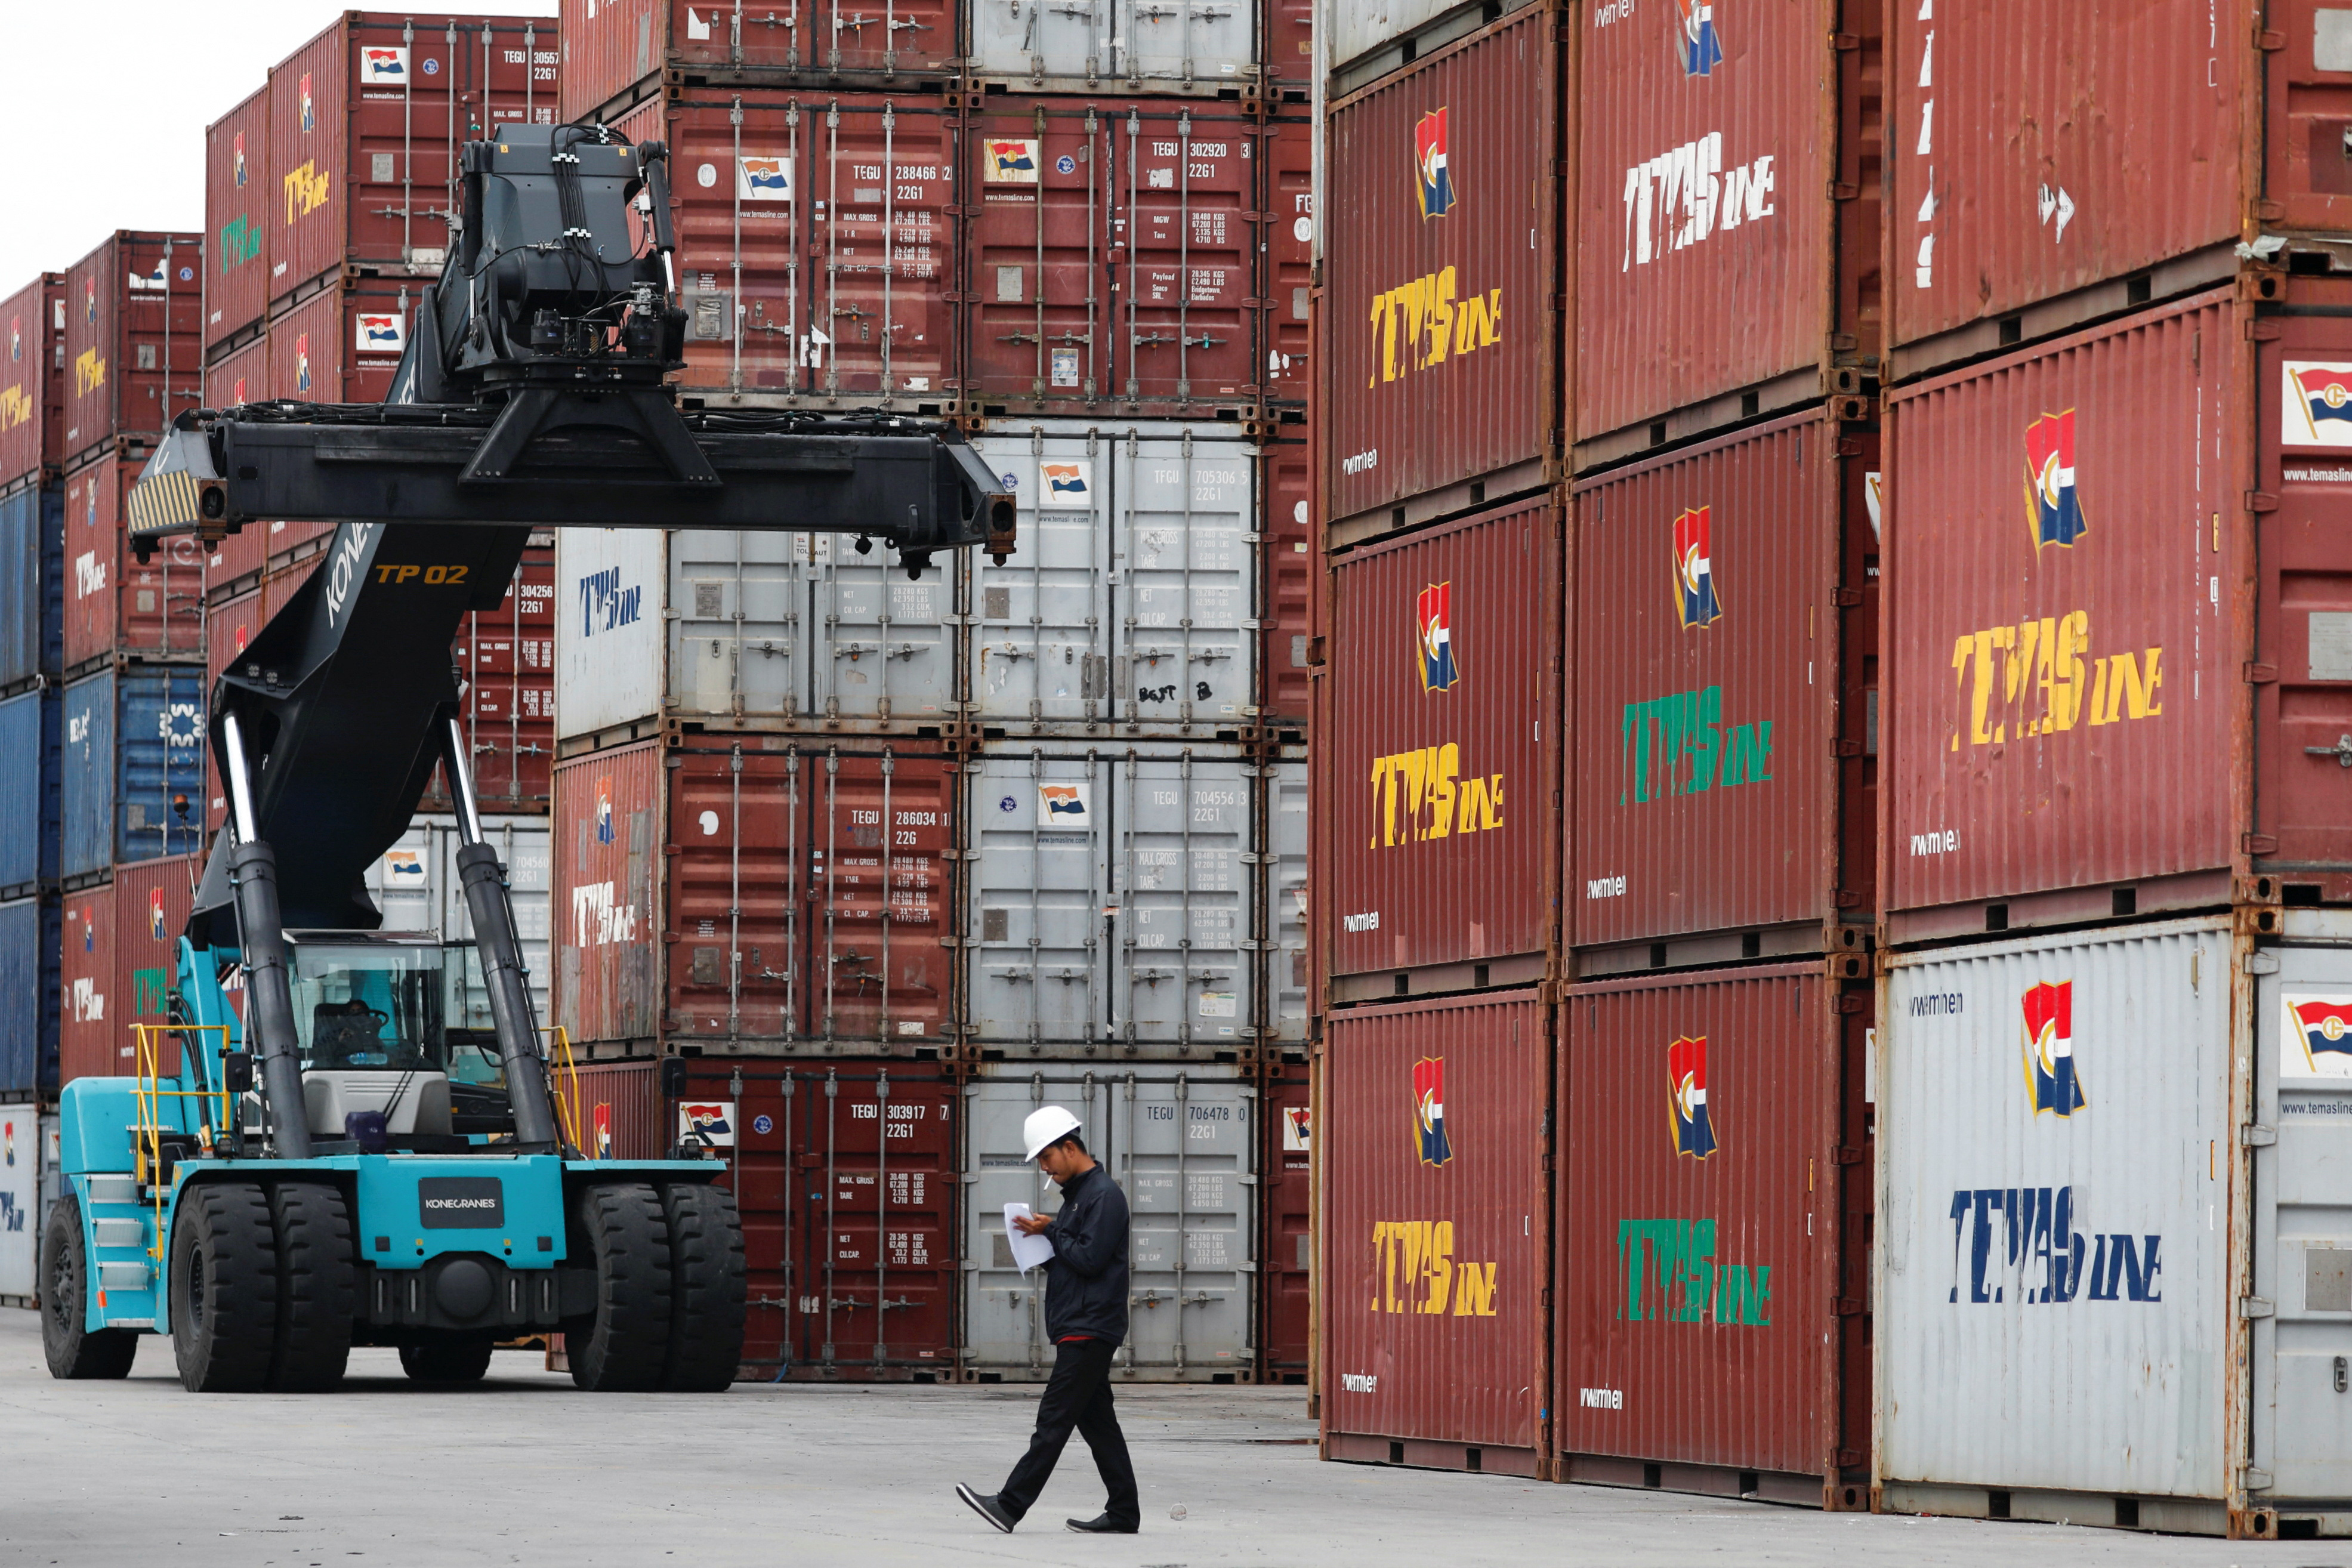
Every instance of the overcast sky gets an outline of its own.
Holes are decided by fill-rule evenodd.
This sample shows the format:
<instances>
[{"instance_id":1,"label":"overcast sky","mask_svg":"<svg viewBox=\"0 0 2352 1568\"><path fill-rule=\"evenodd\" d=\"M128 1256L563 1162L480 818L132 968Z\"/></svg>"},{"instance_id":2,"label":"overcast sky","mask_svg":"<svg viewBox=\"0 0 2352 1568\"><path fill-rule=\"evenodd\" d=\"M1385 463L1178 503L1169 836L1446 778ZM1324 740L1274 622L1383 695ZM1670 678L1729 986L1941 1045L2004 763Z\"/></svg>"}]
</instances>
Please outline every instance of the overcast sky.
<instances>
[{"instance_id":1,"label":"overcast sky","mask_svg":"<svg viewBox=\"0 0 2352 1568\"><path fill-rule=\"evenodd\" d=\"M63 271L115 229L203 229L205 127L265 83L268 70L348 8L331 0L0 0L8 18L6 46L0 49L0 122L13 126L10 187L17 193L7 222L0 224L0 298L43 271ZM446 8L464 15L554 16L556 0L477 0Z\"/></svg>"}]
</instances>

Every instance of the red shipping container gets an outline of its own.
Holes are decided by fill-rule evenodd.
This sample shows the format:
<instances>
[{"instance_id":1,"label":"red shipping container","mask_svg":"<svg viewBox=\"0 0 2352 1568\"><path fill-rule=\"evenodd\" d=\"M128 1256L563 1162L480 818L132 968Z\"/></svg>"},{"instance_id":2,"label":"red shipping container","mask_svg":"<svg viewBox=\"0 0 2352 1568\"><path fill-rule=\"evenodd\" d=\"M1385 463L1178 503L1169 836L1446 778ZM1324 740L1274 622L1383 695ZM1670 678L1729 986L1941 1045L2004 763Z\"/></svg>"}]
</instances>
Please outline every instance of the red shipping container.
<instances>
[{"instance_id":1,"label":"red shipping container","mask_svg":"<svg viewBox=\"0 0 2352 1568\"><path fill-rule=\"evenodd\" d=\"M1869 1508L1872 1131L1864 1092L1871 982L1832 985L1814 964L1696 973L1573 987L1561 1004L1559 1115L1578 1134L1564 1141L1559 1178L1555 1435L1556 1479L1723 1492L1835 1508ZM1665 1468L1659 1479L1644 1479L1644 1464Z\"/></svg>"},{"instance_id":2,"label":"red shipping container","mask_svg":"<svg viewBox=\"0 0 2352 1568\"><path fill-rule=\"evenodd\" d=\"M970 131L967 191L978 190L970 236L966 388L988 416L1158 415L1195 418L1255 400L1258 383L1258 121L1240 114L1202 112L1180 100L1133 100L1104 104L1076 99L989 97L982 100Z\"/></svg>"},{"instance_id":3,"label":"red shipping container","mask_svg":"<svg viewBox=\"0 0 2352 1568\"><path fill-rule=\"evenodd\" d=\"M1308 521L1313 474L1311 448L1302 440L1268 441L1261 449L1259 493L1264 512L1261 523L1259 613L1262 619L1260 667L1263 688L1259 698L1261 723L1305 724L1310 700L1307 656L1312 578L1321 571L1321 557L1311 550Z\"/></svg>"},{"instance_id":4,"label":"red shipping container","mask_svg":"<svg viewBox=\"0 0 2352 1568\"><path fill-rule=\"evenodd\" d=\"M1441 988L1541 979L1557 942L1561 812L1558 795L1563 594L1559 508L1538 502L1504 509L1335 559L1328 668L1328 749L1337 786L1311 828L1320 863L1308 873L1337 1000L1391 994L1387 973L1349 991L1336 977L1454 965L1455 974L1427 978Z\"/></svg>"},{"instance_id":5,"label":"red shipping container","mask_svg":"<svg viewBox=\"0 0 2352 1568\"><path fill-rule=\"evenodd\" d=\"M1539 1475L1549 1395L1550 1246L1551 1020L1538 992L1518 992L1328 1013L1324 1057L1320 1405L1325 1458Z\"/></svg>"},{"instance_id":6,"label":"red shipping container","mask_svg":"<svg viewBox=\"0 0 2352 1568\"><path fill-rule=\"evenodd\" d=\"M681 392L689 406L896 405L915 412L950 413L959 369L953 296L961 224L954 188L963 117L942 98L762 91L650 101L619 123L627 141L666 140L671 151L677 278L689 318Z\"/></svg>"},{"instance_id":7,"label":"red shipping container","mask_svg":"<svg viewBox=\"0 0 2352 1568\"><path fill-rule=\"evenodd\" d=\"M578 1062L568 1073L560 1068L555 1076L560 1094L563 1096L570 1134L592 1159L642 1160L663 1158L676 1142L660 1090L659 1062L649 1058L606 1062Z\"/></svg>"},{"instance_id":8,"label":"red shipping container","mask_svg":"<svg viewBox=\"0 0 2352 1568\"><path fill-rule=\"evenodd\" d=\"M1315 139L1311 119L1281 119L1268 122L1260 162L1261 200L1264 243L1262 290L1265 303L1264 391L1268 402L1302 403L1307 399L1310 353L1309 316L1316 215L1312 182Z\"/></svg>"},{"instance_id":9,"label":"red shipping container","mask_svg":"<svg viewBox=\"0 0 2352 1568\"><path fill-rule=\"evenodd\" d=\"M1262 1382L1305 1384L1311 1368L1313 1236L1312 1113L1309 1069L1303 1061L1272 1068L1262 1097L1260 1186L1265 1240L1261 1248L1260 1279Z\"/></svg>"},{"instance_id":10,"label":"red shipping container","mask_svg":"<svg viewBox=\"0 0 2352 1568\"><path fill-rule=\"evenodd\" d=\"M1676 963L1866 947L1874 916L1875 759L1864 754L1876 661L1877 544L1866 505L1879 446L1874 429L1839 426L1819 413L1797 416L1609 474L1575 490L1573 703L1576 825L1569 884L1573 945L1636 944L1638 951L1606 968L1649 967L1651 942L1745 930L1751 948L1675 955Z\"/></svg>"},{"instance_id":11,"label":"red shipping container","mask_svg":"<svg viewBox=\"0 0 2352 1568\"><path fill-rule=\"evenodd\" d=\"M207 648L207 679L205 690L208 712L213 686L264 625L262 586L257 581L241 593L206 604L205 623ZM210 745L205 746L205 825L208 833L219 831L226 820L226 791Z\"/></svg>"},{"instance_id":12,"label":"red shipping container","mask_svg":"<svg viewBox=\"0 0 2352 1568\"><path fill-rule=\"evenodd\" d=\"M884 6L848 7L825 0L774 0L753 7L713 4L710 0L562 0L560 16L562 35L562 114L567 122L604 117L597 112L657 91L667 73L687 73L693 86L772 84L788 80L844 82L910 94L955 85L961 70L958 0L891 0Z\"/></svg>"},{"instance_id":13,"label":"red shipping container","mask_svg":"<svg viewBox=\"0 0 2352 1568\"><path fill-rule=\"evenodd\" d=\"M1557 477L1560 392L1559 312L1569 284L1561 270L1562 68L1558 14L1539 6L1517 13L1330 107L1325 171L1325 361L1332 439L1327 482L1328 522L1338 530L1368 512L1367 526L1386 527L1395 507L1414 522L1549 483Z\"/></svg>"},{"instance_id":14,"label":"red shipping container","mask_svg":"<svg viewBox=\"0 0 2352 1568\"><path fill-rule=\"evenodd\" d=\"M690 1060L688 1102L732 1106L732 1148L721 1150L742 1218L751 1301L743 1361L771 1377L850 1381L949 1381L953 1372L959 1271L956 1266L958 1089L950 1067L898 1060L740 1058L724 1060Z\"/></svg>"},{"instance_id":15,"label":"red shipping container","mask_svg":"<svg viewBox=\"0 0 2352 1568\"><path fill-rule=\"evenodd\" d=\"M459 148L506 121L552 122L556 110L557 27L551 19L352 12L345 14L270 71L268 163L277 187L267 248L273 312L349 264L362 272L406 273L428 283L438 272L448 244L447 217L460 205L456 187Z\"/></svg>"},{"instance_id":16,"label":"red shipping container","mask_svg":"<svg viewBox=\"0 0 2352 1568\"><path fill-rule=\"evenodd\" d=\"M551 894L551 1017L576 1042L641 1042L650 1047L659 1036L664 983L658 926L667 771L663 748L650 742L566 760L553 773Z\"/></svg>"},{"instance_id":17,"label":"red shipping container","mask_svg":"<svg viewBox=\"0 0 2352 1568\"><path fill-rule=\"evenodd\" d=\"M127 1037L135 1026L159 1026L168 1022L167 997L179 985L177 950L192 909L194 882L204 871L202 857L184 855L122 865L114 879L117 974L113 1007L115 1027ZM178 1043L156 1041L160 1070L173 1071L179 1063Z\"/></svg>"},{"instance_id":18,"label":"red shipping container","mask_svg":"<svg viewBox=\"0 0 2352 1568\"><path fill-rule=\"evenodd\" d=\"M1267 99L1290 109L1311 102L1313 69L1313 27L1316 0L1266 0L1260 9L1262 34L1260 57L1265 68Z\"/></svg>"},{"instance_id":19,"label":"red shipping container","mask_svg":"<svg viewBox=\"0 0 2352 1568\"><path fill-rule=\"evenodd\" d=\"M279 195L268 158L269 89L266 84L205 130L205 226L211 248L205 274L204 349L207 359L216 358L216 348L261 325L266 316L269 295L268 237L274 226L269 219Z\"/></svg>"},{"instance_id":20,"label":"red shipping container","mask_svg":"<svg viewBox=\"0 0 2352 1568\"><path fill-rule=\"evenodd\" d=\"M388 392L405 344L405 331L425 285L371 280L330 288L315 293L272 321L268 329L268 394L270 397L318 403L380 404ZM315 521L272 521L264 526L264 548L272 565L333 531L331 522Z\"/></svg>"},{"instance_id":21,"label":"red shipping container","mask_svg":"<svg viewBox=\"0 0 2352 1568\"><path fill-rule=\"evenodd\" d=\"M1792 376L1765 408L1819 398L1834 306L1836 124L1823 105L1824 88L1836 78L1837 0L1799 1L1709 15L1659 8L1637 21L1615 6L1579 7L1575 24L1583 33L1579 81L1578 344L1574 412L1578 442L1733 392ZM1857 259L1876 271L1874 228ZM1851 5L1857 30L1877 33Z\"/></svg>"},{"instance_id":22,"label":"red shipping container","mask_svg":"<svg viewBox=\"0 0 2352 1568\"><path fill-rule=\"evenodd\" d=\"M66 363L61 461L70 466L117 437L157 437L176 414L197 405L202 396L203 240L196 234L118 232L72 266L65 279Z\"/></svg>"},{"instance_id":23,"label":"red shipping container","mask_svg":"<svg viewBox=\"0 0 2352 1568\"><path fill-rule=\"evenodd\" d=\"M217 410L268 399L268 344L265 335L237 347L205 373L205 405ZM262 567L270 523L251 523L218 542L207 558L207 593L241 592L252 584Z\"/></svg>"},{"instance_id":24,"label":"red shipping container","mask_svg":"<svg viewBox=\"0 0 2352 1568\"><path fill-rule=\"evenodd\" d=\"M0 369L0 490L61 461L65 358L64 275L45 272L0 305L0 322L5 322L6 363Z\"/></svg>"},{"instance_id":25,"label":"red shipping container","mask_svg":"<svg viewBox=\"0 0 2352 1568\"><path fill-rule=\"evenodd\" d=\"M109 451L66 476L64 513L64 658L70 670L121 651L161 658L197 658L205 652L203 605L206 556L198 540L181 535L163 542L142 566L131 552L127 531L127 497L145 461L144 456L118 458Z\"/></svg>"},{"instance_id":26,"label":"red shipping container","mask_svg":"<svg viewBox=\"0 0 2352 1568\"><path fill-rule=\"evenodd\" d=\"M452 653L460 681L460 709L469 739L476 793L483 811L538 813L548 809L553 749L554 550L551 544L529 547L498 610L467 615ZM443 775L437 770L426 788L425 810L448 810Z\"/></svg>"},{"instance_id":27,"label":"red shipping container","mask_svg":"<svg viewBox=\"0 0 2352 1568\"><path fill-rule=\"evenodd\" d=\"M61 1085L78 1078L127 1076L136 1069L134 1043L117 1002L115 887L109 881L66 894L63 902L59 1044Z\"/></svg>"}]
</instances>

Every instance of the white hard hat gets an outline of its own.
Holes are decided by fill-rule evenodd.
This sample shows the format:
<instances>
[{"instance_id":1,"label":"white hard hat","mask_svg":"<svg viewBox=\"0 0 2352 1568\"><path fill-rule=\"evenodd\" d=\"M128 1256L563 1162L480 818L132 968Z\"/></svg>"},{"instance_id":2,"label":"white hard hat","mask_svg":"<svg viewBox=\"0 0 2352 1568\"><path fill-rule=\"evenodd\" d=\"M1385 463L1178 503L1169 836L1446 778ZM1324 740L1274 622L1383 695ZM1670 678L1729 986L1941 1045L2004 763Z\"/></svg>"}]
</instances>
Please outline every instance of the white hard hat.
<instances>
[{"instance_id":1,"label":"white hard hat","mask_svg":"<svg viewBox=\"0 0 2352 1568\"><path fill-rule=\"evenodd\" d=\"M1031 1113L1024 1121L1024 1133L1027 1161L1034 1163L1047 1147L1066 1137L1080 1131L1080 1122L1069 1110L1058 1106L1047 1106Z\"/></svg>"}]
</instances>

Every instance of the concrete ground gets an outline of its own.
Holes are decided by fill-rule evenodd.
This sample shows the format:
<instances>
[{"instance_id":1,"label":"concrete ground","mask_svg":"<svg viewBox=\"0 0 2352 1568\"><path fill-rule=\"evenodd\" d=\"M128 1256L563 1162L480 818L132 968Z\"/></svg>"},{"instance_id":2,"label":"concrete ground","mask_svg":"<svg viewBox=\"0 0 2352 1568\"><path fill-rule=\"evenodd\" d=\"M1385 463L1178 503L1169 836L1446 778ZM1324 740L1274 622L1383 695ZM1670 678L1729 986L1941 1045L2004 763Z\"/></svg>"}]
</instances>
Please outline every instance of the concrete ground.
<instances>
[{"instance_id":1,"label":"concrete ground","mask_svg":"<svg viewBox=\"0 0 2352 1568\"><path fill-rule=\"evenodd\" d=\"M1213 1564L2350 1564L2352 1542L2228 1543L2023 1523L1874 1518L1622 1490L1318 1462L1297 1389L1137 1388L1118 1394L1146 1506L1142 1535L1103 1542L1065 1532L1062 1519L1100 1508L1098 1484L1078 1442L1023 1531L999 1536L951 1496L958 1479L992 1489L1023 1446L1034 1415L1034 1388L744 1386L715 1396L584 1395L528 1355L502 1352L484 1386L457 1394L414 1392L389 1351L361 1351L339 1396L190 1396L178 1386L168 1341L147 1340L126 1383L67 1384L46 1376L35 1314L0 1310L0 1563L321 1568L457 1564L876 1564L958 1563L1129 1568L1207 1568Z\"/></svg>"}]
</instances>

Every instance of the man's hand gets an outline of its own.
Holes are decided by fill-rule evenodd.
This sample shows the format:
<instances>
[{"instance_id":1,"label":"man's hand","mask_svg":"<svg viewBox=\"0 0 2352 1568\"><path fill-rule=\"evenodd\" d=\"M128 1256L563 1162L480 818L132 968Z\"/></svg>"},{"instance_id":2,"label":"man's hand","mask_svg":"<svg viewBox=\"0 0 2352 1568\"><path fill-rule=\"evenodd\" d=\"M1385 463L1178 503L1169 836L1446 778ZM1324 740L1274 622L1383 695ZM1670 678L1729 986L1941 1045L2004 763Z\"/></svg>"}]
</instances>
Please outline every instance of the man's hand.
<instances>
[{"instance_id":1,"label":"man's hand","mask_svg":"<svg viewBox=\"0 0 2352 1568\"><path fill-rule=\"evenodd\" d=\"M1015 1216L1013 1222L1024 1235L1034 1236L1045 1232L1051 1224L1051 1217L1033 1214L1024 1216Z\"/></svg>"}]
</instances>

